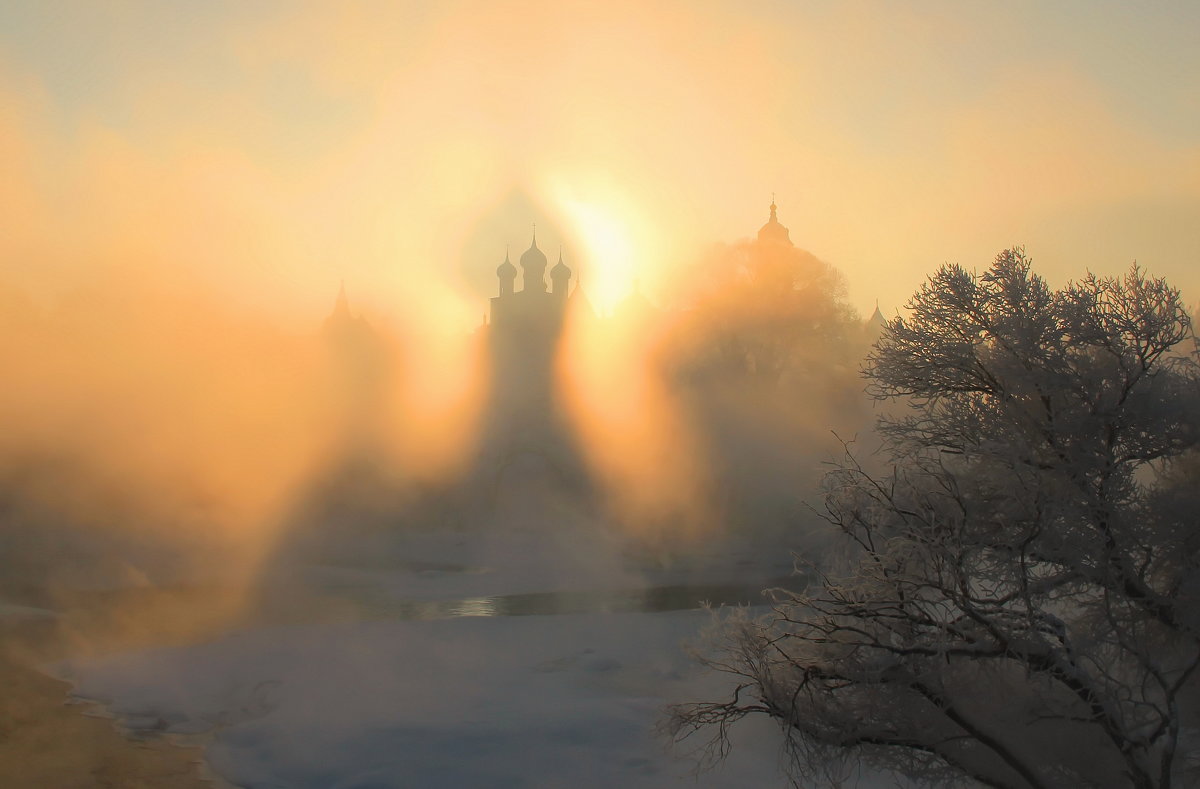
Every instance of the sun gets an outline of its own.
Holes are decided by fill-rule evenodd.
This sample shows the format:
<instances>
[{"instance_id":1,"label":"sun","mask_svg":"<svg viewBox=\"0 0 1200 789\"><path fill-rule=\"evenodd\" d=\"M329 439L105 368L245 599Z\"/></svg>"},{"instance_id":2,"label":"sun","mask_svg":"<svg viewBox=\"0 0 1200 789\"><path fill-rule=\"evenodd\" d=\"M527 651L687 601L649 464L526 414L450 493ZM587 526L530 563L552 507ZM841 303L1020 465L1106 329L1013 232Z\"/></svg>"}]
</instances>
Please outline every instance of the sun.
<instances>
[{"instance_id":1,"label":"sun","mask_svg":"<svg viewBox=\"0 0 1200 789\"><path fill-rule=\"evenodd\" d=\"M589 184L582 186L558 182L549 189L553 202L564 219L569 234L579 241L585 272L580 281L593 305L602 314L609 314L631 290L633 284L647 267L651 258L647 253L653 243L646 236L642 215L632 197L609 183Z\"/></svg>"}]
</instances>

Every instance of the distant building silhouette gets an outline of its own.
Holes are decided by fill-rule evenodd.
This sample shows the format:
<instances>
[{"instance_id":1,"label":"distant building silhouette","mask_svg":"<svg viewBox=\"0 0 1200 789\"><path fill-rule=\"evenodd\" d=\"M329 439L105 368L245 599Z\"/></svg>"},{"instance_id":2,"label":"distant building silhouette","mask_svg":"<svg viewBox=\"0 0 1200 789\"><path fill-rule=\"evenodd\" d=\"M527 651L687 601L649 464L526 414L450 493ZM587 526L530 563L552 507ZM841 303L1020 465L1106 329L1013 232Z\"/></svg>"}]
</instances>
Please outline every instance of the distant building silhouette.
<instances>
[{"instance_id":1,"label":"distant building silhouette","mask_svg":"<svg viewBox=\"0 0 1200 789\"><path fill-rule=\"evenodd\" d=\"M462 522L492 519L499 524L533 524L567 516L567 512L595 504L597 492L567 419L557 370L564 354L580 350L562 345L567 327L596 322L600 330L609 320L655 327L665 315L642 292L637 282L607 318L598 315L560 249L552 267L533 234L530 245L514 264L508 250L495 270L497 288L475 338L486 364L488 385L473 456L449 497ZM323 329L341 388L338 393L351 436L373 451L374 415L381 412L390 371L381 334L352 313L343 286ZM796 299L795 261L815 259L792 242L789 229L779 221L777 204L771 200L769 217L746 248L755 263L754 293L767 300L747 300L758 313L778 301L786 307ZM743 369L747 354L757 354L750 370L779 368L794 356L778 356L786 324L770 325L760 338L751 320L750 335L728 345ZM885 319L879 308L861 327L869 342L877 338ZM801 352L814 343L810 341L798 345ZM791 365L804 372L808 365Z\"/></svg>"},{"instance_id":2,"label":"distant building silhouette","mask_svg":"<svg viewBox=\"0 0 1200 789\"><path fill-rule=\"evenodd\" d=\"M578 283L569 293L573 272L565 263L560 249L556 264L547 272L548 259L538 246L535 233L528 248L519 258L520 272L508 253L496 270L498 294L490 299L489 319L482 333L490 366L490 389L484 414L482 435L474 472L490 493L493 513L525 522L535 520L540 507L571 490L577 497L586 483L583 466L565 423L555 371L567 317L576 313L583 320L596 316Z\"/></svg>"},{"instance_id":3,"label":"distant building silhouette","mask_svg":"<svg viewBox=\"0 0 1200 789\"><path fill-rule=\"evenodd\" d=\"M547 257L538 247L535 233L528 249L520 256L521 290L516 289L517 270L507 254L497 269L498 295L490 299L490 318L485 336L492 365L492 400L506 415L505 422L537 423L552 407L555 356L562 333L568 300L567 292L572 273L563 261L560 250L558 261L550 272L551 288L547 288L546 275Z\"/></svg>"},{"instance_id":4,"label":"distant building silhouette","mask_svg":"<svg viewBox=\"0 0 1200 789\"><path fill-rule=\"evenodd\" d=\"M759 229L757 238L760 243L769 244L773 243L784 244L788 246L794 246L790 238L788 229L779 222L777 216L777 207L773 198L770 208L770 215L768 221Z\"/></svg>"},{"instance_id":5,"label":"distant building silhouette","mask_svg":"<svg viewBox=\"0 0 1200 789\"><path fill-rule=\"evenodd\" d=\"M321 334L325 348L328 377L325 383L329 406L341 432L341 439L349 451L379 450L374 444L379 440L378 422L385 410L394 371L392 359L384 338L360 315L356 316L351 311L344 282L340 288L332 311L324 321Z\"/></svg>"},{"instance_id":6,"label":"distant building silhouette","mask_svg":"<svg viewBox=\"0 0 1200 789\"><path fill-rule=\"evenodd\" d=\"M517 268L512 263L507 252L504 260L497 269L498 295L491 298L490 320L491 332L494 342L513 343L524 349L526 356L535 355L547 339L554 340L561 330L572 272L563 261L560 249L558 262L550 271L551 288L547 290L546 275L547 257L537 246L535 234L531 246L521 255L522 289L517 291L515 287Z\"/></svg>"},{"instance_id":7,"label":"distant building silhouette","mask_svg":"<svg viewBox=\"0 0 1200 789\"><path fill-rule=\"evenodd\" d=\"M760 228L757 234L757 245L769 252L771 248L794 247L788 228L779 222L777 214L777 207L773 198L769 208L770 213L768 221ZM883 328L887 320L881 311L877 300L876 307L872 315L863 322L863 331L868 344L873 344L882 334Z\"/></svg>"},{"instance_id":8,"label":"distant building silhouette","mask_svg":"<svg viewBox=\"0 0 1200 789\"><path fill-rule=\"evenodd\" d=\"M373 331L368 323L360 316L354 316L350 309L344 281L340 287L333 309L324 322L322 329L323 334L329 342L341 345L356 345L368 341L367 338L373 335Z\"/></svg>"},{"instance_id":9,"label":"distant building silhouette","mask_svg":"<svg viewBox=\"0 0 1200 789\"><path fill-rule=\"evenodd\" d=\"M875 309L871 316L867 319L864 325L864 329L868 338L868 342L872 344L880 338L887 321L881 311L877 300Z\"/></svg>"}]
</instances>

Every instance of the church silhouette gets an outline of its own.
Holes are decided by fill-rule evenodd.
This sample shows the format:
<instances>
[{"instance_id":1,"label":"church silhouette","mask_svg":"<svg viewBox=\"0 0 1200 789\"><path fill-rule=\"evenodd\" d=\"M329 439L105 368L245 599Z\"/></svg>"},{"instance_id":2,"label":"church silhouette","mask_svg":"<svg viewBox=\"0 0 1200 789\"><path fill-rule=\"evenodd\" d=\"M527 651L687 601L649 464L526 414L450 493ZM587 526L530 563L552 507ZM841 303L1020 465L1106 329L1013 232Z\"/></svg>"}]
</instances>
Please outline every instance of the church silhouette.
<instances>
[{"instance_id":1,"label":"church silhouette","mask_svg":"<svg viewBox=\"0 0 1200 789\"><path fill-rule=\"evenodd\" d=\"M462 520L495 519L517 524L545 518L549 501L570 501L583 506L595 496L594 482L567 418L558 366L562 360L564 335L573 321L601 321L584 293L576 273L566 264L561 247L553 267L538 244L535 226L530 243L515 265L508 250L495 270L497 294L489 299L489 310L475 335L487 382L473 454L452 497L462 509ZM385 361L379 337L366 322L351 315L343 288L324 328L343 362L341 372L358 396L352 399L351 411L365 416L373 411L389 377L380 371ZM779 221L776 203L771 201L768 218L749 245L760 261L785 260L798 253L787 228ZM614 311L614 319L635 312L657 311L636 288ZM877 337L884 320L878 308L862 328L869 341ZM370 436L370 419L364 418L358 427L363 436ZM786 289L793 286L787 278L772 283Z\"/></svg>"},{"instance_id":2,"label":"church silhouette","mask_svg":"<svg viewBox=\"0 0 1200 789\"><path fill-rule=\"evenodd\" d=\"M520 271L507 254L496 270L498 294L490 299L489 316L482 335L489 367L489 391L481 423L482 429L473 475L480 491L486 491L490 509L518 522L534 518L548 500L585 496L588 488L585 467L566 420L555 370L567 321L576 309L594 315L573 272L565 263L560 249L556 264L547 272L548 258L538 246L535 229L529 248L519 257ZM568 295L571 279L576 279L575 290Z\"/></svg>"}]
</instances>

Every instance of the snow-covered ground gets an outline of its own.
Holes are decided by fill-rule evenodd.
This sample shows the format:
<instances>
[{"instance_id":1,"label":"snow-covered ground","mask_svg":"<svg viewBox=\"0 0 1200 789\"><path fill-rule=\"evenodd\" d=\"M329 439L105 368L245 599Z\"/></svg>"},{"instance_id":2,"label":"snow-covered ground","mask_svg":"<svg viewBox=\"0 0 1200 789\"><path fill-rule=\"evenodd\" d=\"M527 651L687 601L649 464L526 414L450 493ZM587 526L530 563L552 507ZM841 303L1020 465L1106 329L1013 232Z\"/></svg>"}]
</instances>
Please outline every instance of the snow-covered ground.
<instances>
[{"instance_id":1,"label":"snow-covered ground","mask_svg":"<svg viewBox=\"0 0 1200 789\"><path fill-rule=\"evenodd\" d=\"M296 590L295 604L302 608L331 595L372 602L338 621L319 616L272 617L211 642L187 647L158 648L57 664L54 671L74 682L78 697L99 702L129 730L209 735L207 758L214 772L243 788L360 789L391 787L786 787L779 765L780 734L768 720L746 720L738 729L732 754L720 769L693 776L694 760L682 757L654 730L667 703L715 698L729 691L729 679L704 673L682 649L708 622L710 614L697 610L647 612L579 605L579 597L566 596L556 615L503 616L487 595L620 589L711 580L722 584L778 571L734 555L721 557L725 569L694 563L650 568L599 556L551 557L530 535L512 537L506 546L479 544L461 536L429 536L411 545L394 567L302 567L273 573L274 599ZM453 600L458 607L432 608L451 618L405 617L403 601ZM395 600L396 619L379 600Z\"/></svg>"},{"instance_id":2,"label":"snow-covered ground","mask_svg":"<svg viewBox=\"0 0 1200 789\"><path fill-rule=\"evenodd\" d=\"M690 699L715 690L712 679L700 677L678 646L706 622L703 611L654 614L595 614L269 627L236 633L215 642L186 648L156 649L63 666L81 697L101 700L126 727L182 733L215 732L207 756L214 771L237 786L360 789L371 787L653 787L678 784L708 787L785 786L777 767L778 735L767 721L748 722L727 765L694 781L691 762L674 757L653 730L667 701Z\"/></svg>"}]
</instances>

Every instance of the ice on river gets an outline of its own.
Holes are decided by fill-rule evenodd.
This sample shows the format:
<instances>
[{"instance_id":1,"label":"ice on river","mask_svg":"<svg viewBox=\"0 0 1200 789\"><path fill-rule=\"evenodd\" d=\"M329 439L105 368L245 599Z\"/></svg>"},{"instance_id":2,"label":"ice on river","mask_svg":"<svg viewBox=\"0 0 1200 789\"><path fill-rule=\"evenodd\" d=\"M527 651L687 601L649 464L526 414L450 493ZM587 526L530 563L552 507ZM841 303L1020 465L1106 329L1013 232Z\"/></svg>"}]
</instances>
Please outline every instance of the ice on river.
<instances>
[{"instance_id":1,"label":"ice on river","mask_svg":"<svg viewBox=\"0 0 1200 789\"><path fill-rule=\"evenodd\" d=\"M437 621L385 621L264 627L236 632L214 642L187 647L153 649L60 665L82 697L100 701L128 728L184 733L213 732L207 754L211 767L229 782L245 788L358 789L393 787L657 787L674 785L708 787L785 786L779 767L779 735L769 720L745 721L728 763L694 780L691 761L677 757L653 730L667 702L709 698L728 681L701 672L680 648L705 625L708 614L699 610L662 613L598 613L546 616L454 618Z\"/></svg>"}]
</instances>

